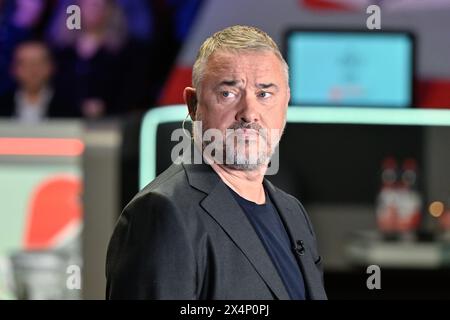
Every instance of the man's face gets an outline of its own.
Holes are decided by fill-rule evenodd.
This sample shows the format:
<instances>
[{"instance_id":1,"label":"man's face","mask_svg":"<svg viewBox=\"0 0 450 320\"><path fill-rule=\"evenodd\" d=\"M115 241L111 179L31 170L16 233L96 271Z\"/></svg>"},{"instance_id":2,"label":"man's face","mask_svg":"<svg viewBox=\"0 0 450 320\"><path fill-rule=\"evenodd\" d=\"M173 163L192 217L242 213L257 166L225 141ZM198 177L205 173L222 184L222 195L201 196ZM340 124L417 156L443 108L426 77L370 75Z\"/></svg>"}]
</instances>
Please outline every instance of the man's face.
<instances>
[{"instance_id":1,"label":"man's face","mask_svg":"<svg viewBox=\"0 0 450 320\"><path fill-rule=\"evenodd\" d=\"M15 55L13 73L20 86L28 90L38 90L48 83L52 73L52 64L47 49L41 45L37 44L24 44L17 49Z\"/></svg>"},{"instance_id":2,"label":"man's face","mask_svg":"<svg viewBox=\"0 0 450 320\"><path fill-rule=\"evenodd\" d=\"M282 63L274 53L269 51L244 51L237 53L219 51L210 56L206 65L198 94L198 104L196 114L196 120L201 120L203 132L211 128L220 130L224 139L223 154L225 158L231 156L239 163L229 166L235 169L246 170L255 170L262 164L267 164L278 143L286 121L286 114L290 93L285 72ZM248 162L251 158L250 154L256 155L257 160ZM210 142L206 142L202 144L204 149Z\"/></svg>"}]
</instances>

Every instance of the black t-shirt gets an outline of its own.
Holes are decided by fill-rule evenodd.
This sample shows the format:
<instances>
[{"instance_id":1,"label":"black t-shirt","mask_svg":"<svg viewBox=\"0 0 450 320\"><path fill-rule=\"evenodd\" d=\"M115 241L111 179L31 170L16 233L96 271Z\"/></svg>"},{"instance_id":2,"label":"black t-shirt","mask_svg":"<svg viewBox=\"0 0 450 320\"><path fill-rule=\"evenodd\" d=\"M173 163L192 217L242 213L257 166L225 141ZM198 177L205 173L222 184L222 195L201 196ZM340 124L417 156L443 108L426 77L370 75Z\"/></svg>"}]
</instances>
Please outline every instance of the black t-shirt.
<instances>
[{"instance_id":1,"label":"black t-shirt","mask_svg":"<svg viewBox=\"0 0 450 320\"><path fill-rule=\"evenodd\" d=\"M291 299L296 300L306 300L306 294L303 276L294 256L292 249L291 242L277 210L270 200L269 196L266 191L266 203L261 205L255 203L243 198L231 189L229 188L234 197L243 210L258 235L280 276Z\"/></svg>"}]
</instances>

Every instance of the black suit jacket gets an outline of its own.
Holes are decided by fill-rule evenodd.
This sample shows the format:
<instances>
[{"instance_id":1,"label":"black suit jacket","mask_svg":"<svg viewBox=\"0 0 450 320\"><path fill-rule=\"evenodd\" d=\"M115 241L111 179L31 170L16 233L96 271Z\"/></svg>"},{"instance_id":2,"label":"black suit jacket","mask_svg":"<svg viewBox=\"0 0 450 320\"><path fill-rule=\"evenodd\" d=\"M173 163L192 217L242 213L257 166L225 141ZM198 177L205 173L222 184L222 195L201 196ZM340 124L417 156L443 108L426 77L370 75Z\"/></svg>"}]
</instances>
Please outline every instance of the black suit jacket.
<instances>
[{"instance_id":1,"label":"black suit jacket","mask_svg":"<svg viewBox=\"0 0 450 320\"><path fill-rule=\"evenodd\" d=\"M146 187L126 206L117 224L109 244L106 267L107 284L106 295L108 299L232 299L237 300L260 299L289 299L288 294L276 269L252 226L226 186L209 165L174 164ZM304 249L295 255L305 279L307 294L310 299L326 299L320 257L317 251L315 237L311 224L303 207L297 199L278 189L265 179L264 185L278 210L294 246L297 240L302 240Z\"/></svg>"}]
</instances>

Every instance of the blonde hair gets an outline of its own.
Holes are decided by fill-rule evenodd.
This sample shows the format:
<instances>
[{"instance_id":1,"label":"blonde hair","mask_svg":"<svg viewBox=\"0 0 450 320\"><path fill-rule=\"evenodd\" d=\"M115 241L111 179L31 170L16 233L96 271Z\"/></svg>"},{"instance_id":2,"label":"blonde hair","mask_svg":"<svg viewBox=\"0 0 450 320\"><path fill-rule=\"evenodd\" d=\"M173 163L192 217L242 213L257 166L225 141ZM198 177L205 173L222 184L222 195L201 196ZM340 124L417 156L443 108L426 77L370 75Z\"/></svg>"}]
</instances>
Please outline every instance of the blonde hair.
<instances>
[{"instance_id":1,"label":"blonde hair","mask_svg":"<svg viewBox=\"0 0 450 320\"><path fill-rule=\"evenodd\" d=\"M199 49L193 68L192 77L193 86L198 89L204 72L204 69L209 57L215 52L219 50L239 52L240 51L265 51L265 50L273 52L281 61L286 75L286 79L288 82L288 66L276 44L268 34L258 28L249 26L235 25L217 32L205 40Z\"/></svg>"}]
</instances>

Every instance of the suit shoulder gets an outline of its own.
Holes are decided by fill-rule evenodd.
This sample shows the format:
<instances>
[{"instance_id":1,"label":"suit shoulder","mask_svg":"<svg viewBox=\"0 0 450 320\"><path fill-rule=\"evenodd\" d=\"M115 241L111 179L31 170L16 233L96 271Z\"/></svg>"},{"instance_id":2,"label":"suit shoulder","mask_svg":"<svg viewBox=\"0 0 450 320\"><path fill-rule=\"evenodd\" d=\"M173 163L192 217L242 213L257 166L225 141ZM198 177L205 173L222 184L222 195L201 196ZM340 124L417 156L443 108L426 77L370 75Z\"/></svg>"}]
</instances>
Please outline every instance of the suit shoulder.
<instances>
[{"instance_id":1,"label":"suit shoulder","mask_svg":"<svg viewBox=\"0 0 450 320\"><path fill-rule=\"evenodd\" d=\"M123 212L128 215L131 214L135 215L141 212L156 211L163 212L167 211L174 212L178 210L158 210L156 209L170 208L175 209L180 198L181 194L185 193L188 187L186 176L182 166L174 164L158 176L151 182L134 196L132 200L128 203Z\"/></svg>"},{"instance_id":2,"label":"suit shoulder","mask_svg":"<svg viewBox=\"0 0 450 320\"><path fill-rule=\"evenodd\" d=\"M185 173L183 168L181 165L173 164L137 193L131 201L132 202L140 198L146 197L148 194L161 193L165 193L167 194L170 189L172 189L178 185L183 184L187 181Z\"/></svg>"}]
</instances>

